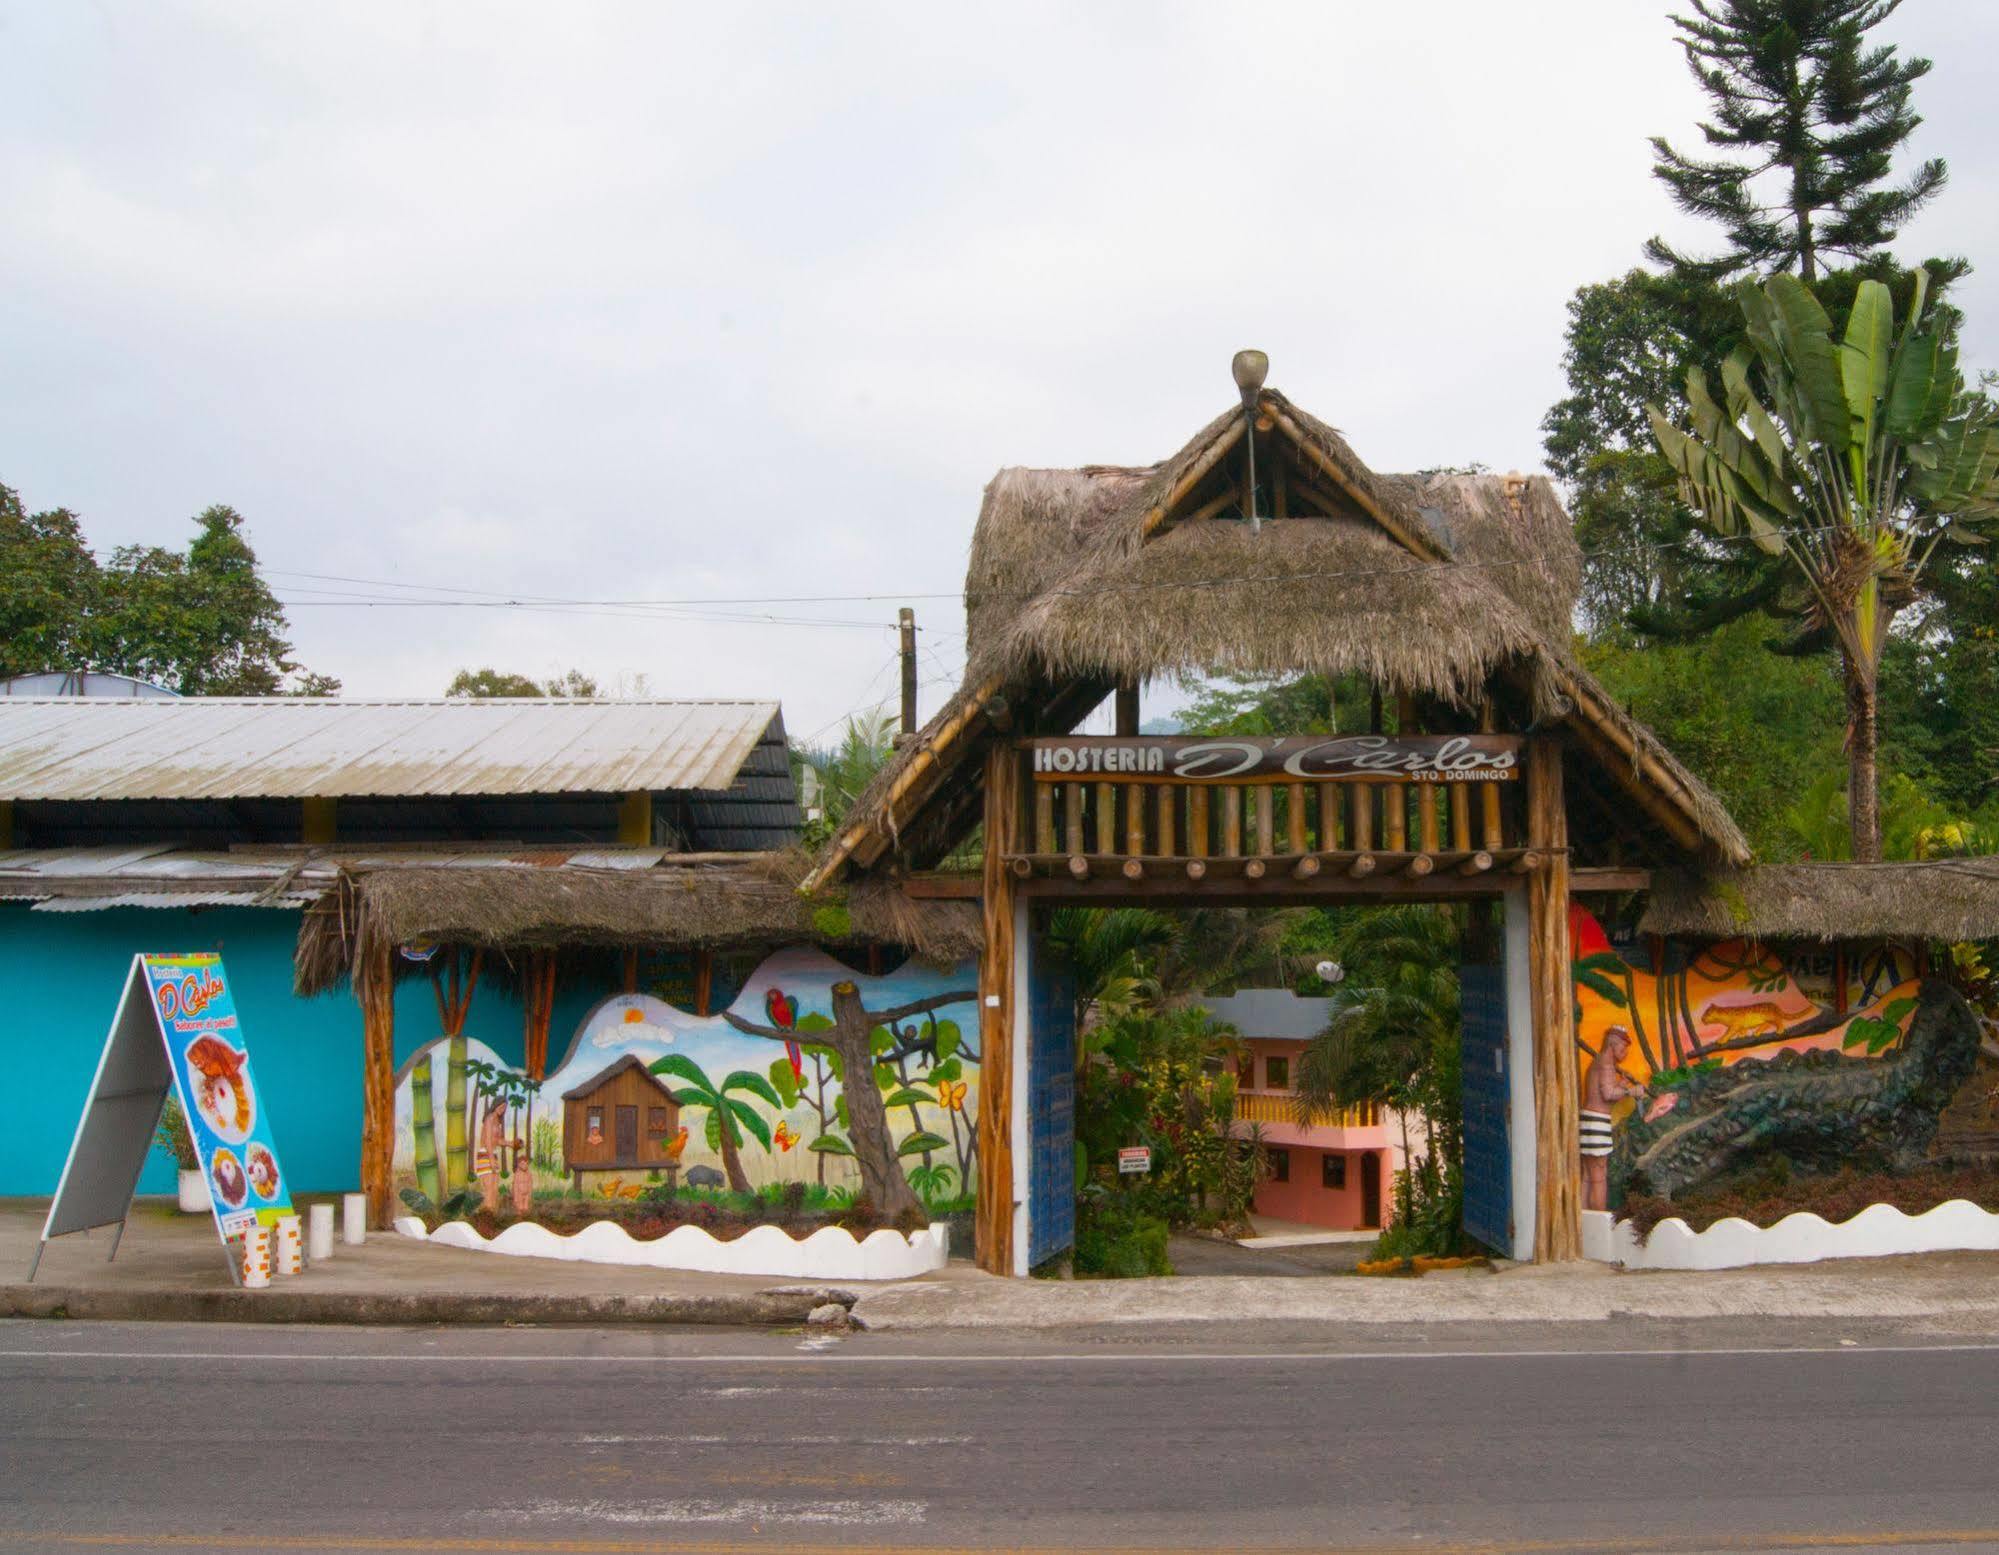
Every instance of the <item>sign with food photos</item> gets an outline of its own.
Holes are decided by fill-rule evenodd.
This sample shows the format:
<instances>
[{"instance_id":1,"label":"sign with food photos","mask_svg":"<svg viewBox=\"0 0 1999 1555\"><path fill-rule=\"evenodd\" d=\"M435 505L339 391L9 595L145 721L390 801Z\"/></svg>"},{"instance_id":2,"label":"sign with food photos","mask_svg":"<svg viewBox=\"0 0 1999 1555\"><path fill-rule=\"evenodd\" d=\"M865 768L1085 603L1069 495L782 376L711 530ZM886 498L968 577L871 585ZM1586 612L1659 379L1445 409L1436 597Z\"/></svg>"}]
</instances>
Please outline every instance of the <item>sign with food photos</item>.
<instances>
[{"instance_id":1,"label":"sign with food photos","mask_svg":"<svg viewBox=\"0 0 1999 1555\"><path fill-rule=\"evenodd\" d=\"M175 1087L211 1198L219 1232L227 1240L256 1224L273 1224L292 1209L269 1121L256 1088L246 1044L221 957L213 953L177 955L144 954L140 960L157 1027L164 1041Z\"/></svg>"}]
</instances>

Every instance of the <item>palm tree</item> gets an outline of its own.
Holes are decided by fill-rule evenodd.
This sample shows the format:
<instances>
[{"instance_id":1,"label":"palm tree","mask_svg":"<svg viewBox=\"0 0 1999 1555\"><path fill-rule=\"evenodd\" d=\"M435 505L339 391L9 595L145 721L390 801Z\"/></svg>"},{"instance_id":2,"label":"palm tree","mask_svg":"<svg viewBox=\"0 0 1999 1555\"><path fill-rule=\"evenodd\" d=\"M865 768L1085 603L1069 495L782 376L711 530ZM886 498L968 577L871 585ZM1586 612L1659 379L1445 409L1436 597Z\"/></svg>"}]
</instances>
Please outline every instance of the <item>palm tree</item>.
<instances>
[{"instance_id":1,"label":"palm tree","mask_svg":"<svg viewBox=\"0 0 1999 1555\"><path fill-rule=\"evenodd\" d=\"M655 1061L650 1067L653 1074L671 1075L685 1082L687 1088L674 1093L678 1106L704 1108L709 1112L706 1131L709 1148L718 1150L729 1186L733 1192L748 1194L754 1191L743 1169L739 1150L744 1129L761 1143L768 1154L772 1146L770 1128L762 1116L746 1102L736 1099L733 1093L746 1092L759 1098L781 1113L784 1109L781 1099L765 1077L746 1070L733 1071L717 1086L700 1067L683 1054L672 1054Z\"/></svg>"},{"instance_id":2,"label":"palm tree","mask_svg":"<svg viewBox=\"0 0 1999 1555\"><path fill-rule=\"evenodd\" d=\"M1985 544L1976 527L1999 515L1999 406L1967 389L1957 365L1954 313L1927 307L1929 275L1918 269L1910 309L1898 332L1890 290L1877 279L1860 282L1842 341L1834 341L1830 318L1804 283L1787 274L1736 288L1749 339L1722 364L1723 396L1717 404L1700 366L1688 373L1691 433L1649 408L1654 435L1690 506L1720 536L1746 536L1768 555L1787 557L1806 586L1805 641L1827 639L1838 647L1848 700L1849 808L1854 858L1874 862L1882 856L1877 771L1879 668L1894 614L1910 603L1938 543Z\"/></svg>"},{"instance_id":3,"label":"palm tree","mask_svg":"<svg viewBox=\"0 0 1999 1555\"><path fill-rule=\"evenodd\" d=\"M1172 915L1144 908L1098 909L1067 907L1052 912L1046 939L1068 961L1075 974L1075 1023L1079 1034L1095 1020L1115 1019L1135 1012L1159 997L1160 985L1154 969L1159 956L1178 942L1182 926Z\"/></svg>"}]
</instances>

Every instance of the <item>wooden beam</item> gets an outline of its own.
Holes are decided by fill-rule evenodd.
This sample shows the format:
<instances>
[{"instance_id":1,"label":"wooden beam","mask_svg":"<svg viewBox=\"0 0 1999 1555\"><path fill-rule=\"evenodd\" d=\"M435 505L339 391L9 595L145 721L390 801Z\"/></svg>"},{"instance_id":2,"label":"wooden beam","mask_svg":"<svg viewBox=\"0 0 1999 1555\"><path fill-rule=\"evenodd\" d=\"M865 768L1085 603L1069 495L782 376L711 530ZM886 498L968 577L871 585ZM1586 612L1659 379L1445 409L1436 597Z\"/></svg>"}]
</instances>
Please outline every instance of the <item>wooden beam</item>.
<instances>
[{"instance_id":1,"label":"wooden beam","mask_svg":"<svg viewBox=\"0 0 1999 1555\"><path fill-rule=\"evenodd\" d=\"M1203 880L1207 873L1207 864L1204 859L1196 857L1187 859L1185 863L1185 874L1190 881L1199 882Z\"/></svg>"},{"instance_id":2,"label":"wooden beam","mask_svg":"<svg viewBox=\"0 0 1999 1555\"><path fill-rule=\"evenodd\" d=\"M1494 857L1491 852L1481 849L1473 852L1459 862L1456 868L1458 875L1474 875L1483 873L1493 869Z\"/></svg>"},{"instance_id":3,"label":"wooden beam","mask_svg":"<svg viewBox=\"0 0 1999 1555\"><path fill-rule=\"evenodd\" d=\"M985 775L984 951L979 965L981 1061L978 1122L979 1164L974 1221L975 1256L980 1269L1007 1276L1013 1273L1013 1227L1012 1046L1017 882L1002 861L1018 848L1022 826L1021 763L1012 748L996 746L987 752Z\"/></svg>"},{"instance_id":4,"label":"wooden beam","mask_svg":"<svg viewBox=\"0 0 1999 1555\"><path fill-rule=\"evenodd\" d=\"M1362 878L1374 874L1378 862L1371 853L1361 852L1352 857L1347 873L1354 878Z\"/></svg>"},{"instance_id":5,"label":"wooden beam","mask_svg":"<svg viewBox=\"0 0 1999 1555\"><path fill-rule=\"evenodd\" d=\"M1243 437L1244 422L1232 416L1214 442L1191 462L1160 501L1147 513L1141 524L1141 538L1149 541L1181 520L1175 511L1200 483L1227 455Z\"/></svg>"},{"instance_id":6,"label":"wooden beam","mask_svg":"<svg viewBox=\"0 0 1999 1555\"><path fill-rule=\"evenodd\" d=\"M1114 731L1118 736L1133 737L1139 735L1140 715L1139 687L1135 682L1125 681L1118 684L1115 690Z\"/></svg>"},{"instance_id":7,"label":"wooden beam","mask_svg":"<svg viewBox=\"0 0 1999 1555\"><path fill-rule=\"evenodd\" d=\"M1135 882L1141 880L1145 873L1143 862L1138 857L1126 857L1120 867L1120 872L1126 880Z\"/></svg>"},{"instance_id":8,"label":"wooden beam","mask_svg":"<svg viewBox=\"0 0 1999 1555\"><path fill-rule=\"evenodd\" d=\"M1255 880L1261 880L1267 872L1267 864L1265 859L1261 857L1253 857L1244 862L1243 874L1246 879Z\"/></svg>"},{"instance_id":9,"label":"wooden beam","mask_svg":"<svg viewBox=\"0 0 1999 1555\"><path fill-rule=\"evenodd\" d=\"M1529 849L1519 852L1509 865L1509 872L1519 874L1529 873L1540 868L1544 861L1543 855L1537 851Z\"/></svg>"},{"instance_id":10,"label":"wooden beam","mask_svg":"<svg viewBox=\"0 0 1999 1555\"><path fill-rule=\"evenodd\" d=\"M1087 857L1080 855L1071 855L1068 860L1067 867L1072 877L1079 879L1089 878L1090 870L1090 863Z\"/></svg>"},{"instance_id":11,"label":"wooden beam","mask_svg":"<svg viewBox=\"0 0 1999 1555\"><path fill-rule=\"evenodd\" d=\"M1638 783L1621 785L1642 811L1664 830L1673 841L1690 852L1700 852L1706 845L1706 840L1684 810L1670 800L1661 788L1645 780L1641 769ZM1566 725L1606 769L1614 773L1620 764L1628 767L1632 764L1629 750L1620 748L1598 724L1576 717Z\"/></svg>"},{"instance_id":12,"label":"wooden beam","mask_svg":"<svg viewBox=\"0 0 1999 1555\"><path fill-rule=\"evenodd\" d=\"M1431 874L1435 867L1435 860L1432 855L1425 853L1417 853L1407 859L1402 868L1401 873L1411 877L1421 877Z\"/></svg>"},{"instance_id":13,"label":"wooden beam","mask_svg":"<svg viewBox=\"0 0 1999 1555\"><path fill-rule=\"evenodd\" d=\"M1276 425L1295 443L1306 460L1326 475L1336 488L1415 556L1428 561L1448 560L1429 537L1414 530L1384 509L1374 496L1359 485L1331 458L1320 449L1286 411L1266 401L1265 407Z\"/></svg>"},{"instance_id":14,"label":"wooden beam","mask_svg":"<svg viewBox=\"0 0 1999 1555\"><path fill-rule=\"evenodd\" d=\"M1534 1256L1537 1262L1570 1261L1581 1257L1580 1093L1576 1051L1569 923L1568 839L1560 743L1544 733L1533 738L1527 748L1528 843L1549 862L1528 876L1529 980L1533 1028L1536 1176Z\"/></svg>"},{"instance_id":15,"label":"wooden beam","mask_svg":"<svg viewBox=\"0 0 1999 1555\"><path fill-rule=\"evenodd\" d=\"M1295 879L1309 879L1321 873L1322 864L1319 858L1309 853L1297 859L1290 871Z\"/></svg>"}]
</instances>

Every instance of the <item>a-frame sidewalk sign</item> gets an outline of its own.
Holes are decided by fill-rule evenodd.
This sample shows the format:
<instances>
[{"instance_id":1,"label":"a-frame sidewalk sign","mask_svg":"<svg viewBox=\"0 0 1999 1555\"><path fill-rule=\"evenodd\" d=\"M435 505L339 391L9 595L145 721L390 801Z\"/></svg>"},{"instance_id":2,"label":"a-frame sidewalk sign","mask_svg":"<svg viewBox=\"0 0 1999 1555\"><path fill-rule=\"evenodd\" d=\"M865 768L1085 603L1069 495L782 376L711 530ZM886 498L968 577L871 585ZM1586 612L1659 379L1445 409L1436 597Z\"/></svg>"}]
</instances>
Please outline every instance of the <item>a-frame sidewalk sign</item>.
<instances>
[{"instance_id":1,"label":"a-frame sidewalk sign","mask_svg":"<svg viewBox=\"0 0 1999 1555\"><path fill-rule=\"evenodd\" d=\"M268 1119L254 1085L246 1044L219 954L135 954L29 1274L32 1282L50 1238L115 1225L109 1256L115 1257L137 1184L170 1090L177 1094L209 1193L216 1226L224 1244L232 1279L240 1278L230 1244L252 1225L272 1223L292 1211Z\"/></svg>"}]
</instances>

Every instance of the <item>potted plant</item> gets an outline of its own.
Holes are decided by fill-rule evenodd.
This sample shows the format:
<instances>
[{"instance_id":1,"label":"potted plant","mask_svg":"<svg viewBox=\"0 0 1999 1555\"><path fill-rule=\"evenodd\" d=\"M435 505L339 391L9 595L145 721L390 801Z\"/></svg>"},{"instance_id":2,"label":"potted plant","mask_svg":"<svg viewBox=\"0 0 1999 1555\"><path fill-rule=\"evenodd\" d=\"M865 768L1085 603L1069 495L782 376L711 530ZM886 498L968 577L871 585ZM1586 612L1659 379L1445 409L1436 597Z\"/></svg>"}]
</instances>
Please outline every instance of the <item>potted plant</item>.
<instances>
[{"instance_id":1,"label":"potted plant","mask_svg":"<svg viewBox=\"0 0 1999 1555\"><path fill-rule=\"evenodd\" d=\"M181 1212L195 1214L209 1212L212 1203L209 1185L201 1170L195 1147L177 1096L169 1094L155 1132L155 1144L173 1156L178 1168L178 1202Z\"/></svg>"}]
</instances>

